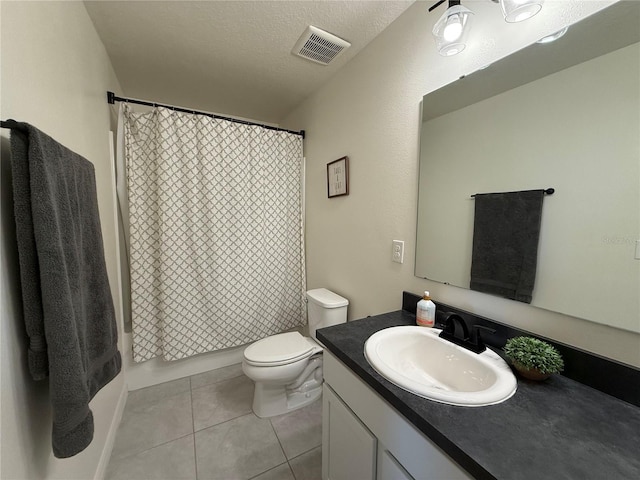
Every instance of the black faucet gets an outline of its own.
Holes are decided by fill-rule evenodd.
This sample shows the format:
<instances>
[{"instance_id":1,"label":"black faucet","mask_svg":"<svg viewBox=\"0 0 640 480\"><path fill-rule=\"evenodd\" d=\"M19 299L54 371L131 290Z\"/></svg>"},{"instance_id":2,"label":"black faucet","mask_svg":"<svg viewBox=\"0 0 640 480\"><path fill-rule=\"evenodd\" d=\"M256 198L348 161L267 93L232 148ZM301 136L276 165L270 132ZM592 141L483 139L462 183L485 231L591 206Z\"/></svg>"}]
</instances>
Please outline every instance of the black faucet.
<instances>
[{"instance_id":1,"label":"black faucet","mask_svg":"<svg viewBox=\"0 0 640 480\"><path fill-rule=\"evenodd\" d=\"M487 349L481 337L480 330L485 330L495 334L495 330L481 325L473 325L473 331L475 332L474 339L470 337L468 328L464 320L460 315L453 313L449 313L445 319L444 324L444 328L439 335L440 338L451 342L475 353L481 353ZM456 323L460 325L462 330L462 336L456 335Z\"/></svg>"}]
</instances>

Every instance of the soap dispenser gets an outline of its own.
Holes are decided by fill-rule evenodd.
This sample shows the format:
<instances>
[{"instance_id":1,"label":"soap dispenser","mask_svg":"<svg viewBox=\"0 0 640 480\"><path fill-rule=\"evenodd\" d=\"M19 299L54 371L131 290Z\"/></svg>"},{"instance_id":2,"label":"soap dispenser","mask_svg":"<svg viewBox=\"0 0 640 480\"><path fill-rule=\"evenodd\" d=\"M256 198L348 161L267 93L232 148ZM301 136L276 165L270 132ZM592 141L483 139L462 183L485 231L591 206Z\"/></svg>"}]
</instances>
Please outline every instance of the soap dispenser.
<instances>
[{"instance_id":1,"label":"soap dispenser","mask_svg":"<svg viewBox=\"0 0 640 480\"><path fill-rule=\"evenodd\" d=\"M435 315L436 307L433 301L432 302L429 295L429 291L425 291L424 294L423 299L417 303L416 316L416 321L417 325L428 327L434 327L435 323Z\"/></svg>"}]
</instances>

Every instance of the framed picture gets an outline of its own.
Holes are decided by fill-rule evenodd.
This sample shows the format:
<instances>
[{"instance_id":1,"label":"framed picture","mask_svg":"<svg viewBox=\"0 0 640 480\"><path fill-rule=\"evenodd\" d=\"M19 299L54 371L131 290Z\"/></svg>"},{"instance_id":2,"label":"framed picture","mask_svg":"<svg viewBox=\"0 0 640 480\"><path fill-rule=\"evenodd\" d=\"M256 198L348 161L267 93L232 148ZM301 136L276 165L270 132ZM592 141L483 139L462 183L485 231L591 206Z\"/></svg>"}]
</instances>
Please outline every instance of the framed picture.
<instances>
[{"instance_id":1,"label":"framed picture","mask_svg":"<svg viewBox=\"0 0 640 480\"><path fill-rule=\"evenodd\" d=\"M349 194L348 185L349 178L348 177L348 158L346 156L327 164L327 175L328 197L330 198Z\"/></svg>"}]
</instances>

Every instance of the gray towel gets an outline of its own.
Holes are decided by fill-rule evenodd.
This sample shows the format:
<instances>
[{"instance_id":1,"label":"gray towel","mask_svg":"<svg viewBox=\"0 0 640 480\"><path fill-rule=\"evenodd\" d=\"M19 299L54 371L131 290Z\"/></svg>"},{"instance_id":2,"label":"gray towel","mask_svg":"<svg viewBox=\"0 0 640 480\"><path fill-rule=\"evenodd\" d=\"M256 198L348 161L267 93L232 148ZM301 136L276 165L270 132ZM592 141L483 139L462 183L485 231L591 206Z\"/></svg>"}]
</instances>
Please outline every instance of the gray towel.
<instances>
[{"instance_id":1,"label":"gray towel","mask_svg":"<svg viewBox=\"0 0 640 480\"><path fill-rule=\"evenodd\" d=\"M28 124L21 124L28 133L14 129L11 133L12 169L16 226L25 323L30 342L28 356L29 368L34 379L49 377L50 393L53 415L52 443L54 455L59 458L74 456L89 445L93 437L93 417L88 404L97 392L121 371L121 358L117 346L117 332L114 309L106 269L97 201L94 167L90 162Z\"/></svg>"},{"instance_id":2,"label":"gray towel","mask_svg":"<svg viewBox=\"0 0 640 480\"><path fill-rule=\"evenodd\" d=\"M527 303L531 302L536 277L538 244L541 224L542 207L544 191L540 190L518 192L479 194L475 195L475 214L470 288L474 290L497 295Z\"/></svg>"}]
</instances>

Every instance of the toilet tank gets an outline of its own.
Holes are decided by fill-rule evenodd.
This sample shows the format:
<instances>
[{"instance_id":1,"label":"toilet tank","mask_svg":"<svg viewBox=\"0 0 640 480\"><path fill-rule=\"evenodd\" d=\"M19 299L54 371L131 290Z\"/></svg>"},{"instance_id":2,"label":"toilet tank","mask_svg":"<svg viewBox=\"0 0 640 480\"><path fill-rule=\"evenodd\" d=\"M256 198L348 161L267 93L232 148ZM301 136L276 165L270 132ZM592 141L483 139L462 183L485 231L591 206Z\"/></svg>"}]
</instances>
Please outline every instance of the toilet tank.
<instances>
[{"instance_id":1,"label":"toilet tank","mask_svg":"<svg viewBox=\"0 0 640 480\"><path fill-rule=\"evenodd\" d=\"M347 312L348 300L335 293L323 288L311 290L307 292L307 308L309 327L309 333L310 337L315 339L317 329L347 322Z\"/></svg>"}]
</instances>

